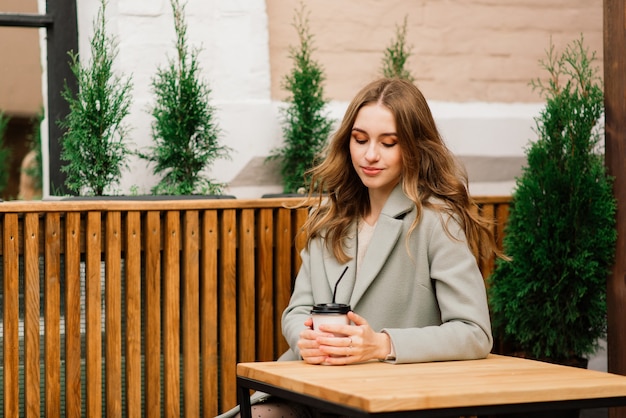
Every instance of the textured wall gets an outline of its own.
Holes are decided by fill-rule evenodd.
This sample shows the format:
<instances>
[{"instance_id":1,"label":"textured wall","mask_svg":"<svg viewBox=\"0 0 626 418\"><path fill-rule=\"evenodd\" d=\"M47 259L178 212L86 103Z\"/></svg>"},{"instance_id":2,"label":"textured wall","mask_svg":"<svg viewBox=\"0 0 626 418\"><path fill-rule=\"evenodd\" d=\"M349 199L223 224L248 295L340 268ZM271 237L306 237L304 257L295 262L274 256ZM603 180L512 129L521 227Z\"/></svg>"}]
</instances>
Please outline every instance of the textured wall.
<instances>
[{"instance_id":1,"label":"textured wall","mask_svg":"<svg viewBox=\"0 0 626 418\"><path fill-rule=\"evenodd\" d=\"M29 28L0 27L0 110L13 116L32 116L39 111L42 103L41 84L41 73L38 30ZM37 0L0 0L0 12L11 13L37 13Z\"/></svg>"},{"instance_id":2,"label":"textured wall","mask_svg":"<svg viewBox=\"0 0 626 418\"><path fill-rule=\"evenodd\" d=\"M598 65L602 60L602 20L603 6L600 0L319 0L305 2L311 30L317 50L315 56L327 71L327 94L335 100L348 100L363 83L378 75L383 52L395 35L395 27L407 17L407 38L413 54L409 62L410 68L426 97L431 100L462 102L474 101L489 102L536 102L540 97L528 87L529 80L544 75L537 62L543 58L552 38L557 49L584 34L586 44L598 54ZM294 0L266 0L270 34L270 52L272 71L272 98L282 98L286 93L280 89L280 80L289 70L291 63L285 52L290 45L297 45L297 35L292 25L294 12L301 2Z\"/></svg>"}]
</instances>

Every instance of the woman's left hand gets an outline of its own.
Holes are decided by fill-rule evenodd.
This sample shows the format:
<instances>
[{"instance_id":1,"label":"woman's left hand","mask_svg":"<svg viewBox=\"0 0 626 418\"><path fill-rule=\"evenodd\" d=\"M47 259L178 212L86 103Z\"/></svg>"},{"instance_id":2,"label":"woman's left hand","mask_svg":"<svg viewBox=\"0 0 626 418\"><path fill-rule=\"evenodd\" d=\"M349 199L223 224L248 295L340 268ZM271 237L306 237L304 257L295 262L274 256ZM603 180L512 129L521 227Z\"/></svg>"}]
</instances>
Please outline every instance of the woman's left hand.
<instances>
[{"instance_id":1,"label":"woman's left hand","mask_svg":"<svg viewBox=\"0 0 626 418\"><path fill-rule=\"evenodd\" d=\"M325 364L334 365L342 365L362 362L374 359L383 359L391 352L391 344L389 336L385 333L375 332L364 318L351 311L348 313L348 317L355 325L331 325L321 326L319 330L338 334L342 334L346 337L335 337L323 336L317 337L320 351L328 355L324 362Z\"/></svg>"}]
</instances>

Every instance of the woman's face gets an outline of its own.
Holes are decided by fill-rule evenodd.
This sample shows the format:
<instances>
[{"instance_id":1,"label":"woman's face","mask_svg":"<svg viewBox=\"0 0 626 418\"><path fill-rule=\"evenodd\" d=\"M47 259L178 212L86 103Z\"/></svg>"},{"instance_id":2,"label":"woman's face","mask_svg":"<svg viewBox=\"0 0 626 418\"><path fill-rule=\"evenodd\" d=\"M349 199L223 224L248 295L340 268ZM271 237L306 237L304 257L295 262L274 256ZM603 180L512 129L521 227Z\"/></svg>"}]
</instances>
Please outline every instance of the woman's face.
<instances>
[{"instance_id":1,"label":"woman's face","mask_svg":"<svg viewBox=\"0 0 626 418\"><path fill-rule=\"evenodd\" d=\"M402 170L402 158L401 151L397 136L395 119L391 111L380 103L365 105L358 112L352 129L350 143L350 153L353 166L364 185L369 189L370 197L374 193L387 196L399 182Z\"/></svg>"}]
</instances>

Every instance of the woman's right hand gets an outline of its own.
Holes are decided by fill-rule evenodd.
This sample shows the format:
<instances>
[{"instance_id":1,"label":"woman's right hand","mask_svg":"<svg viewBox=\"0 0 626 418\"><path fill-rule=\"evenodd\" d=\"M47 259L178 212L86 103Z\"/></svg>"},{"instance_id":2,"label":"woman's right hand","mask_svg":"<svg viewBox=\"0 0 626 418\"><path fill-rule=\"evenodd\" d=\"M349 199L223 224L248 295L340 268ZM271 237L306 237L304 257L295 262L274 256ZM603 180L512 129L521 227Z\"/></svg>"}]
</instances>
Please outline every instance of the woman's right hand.
<instances>
[{"instance_id":1,"label":"woman's right hand","mask_svg":"<svg viewBox=\"0 0 626 418\"><path fill-rule=\"evenodd\" d=\"M333 336L332 334L312 330L313 322L311 318L309 318L303 323L307 328L300 333L300 338L297 345L301 356L306 363L311 364L321 364L327 359L328 355L319 350L319 344L316 339L321 336Z\"/></svg>"}]
</instances>

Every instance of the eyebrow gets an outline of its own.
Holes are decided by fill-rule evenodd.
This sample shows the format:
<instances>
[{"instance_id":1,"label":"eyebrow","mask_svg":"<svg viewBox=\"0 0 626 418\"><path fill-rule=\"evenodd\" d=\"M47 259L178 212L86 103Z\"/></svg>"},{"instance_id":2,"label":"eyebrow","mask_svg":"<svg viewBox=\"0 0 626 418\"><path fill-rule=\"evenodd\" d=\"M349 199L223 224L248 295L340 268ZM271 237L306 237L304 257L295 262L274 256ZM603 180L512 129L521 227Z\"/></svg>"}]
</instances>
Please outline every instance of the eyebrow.
<instances>
[{"instance_id":1,"label":"eyebrow","mask_svg":"<svg viewBox=\"0 0 626 418\"><path fill-rule=\"evenodd\" d=\"M383 133L379 136L382 137L389 137L393 136L397 137L399 135L395 132L391 132L389 133ZM357 131L357 132L365 134L369 136L369 133L366 131L357 127L353 127L352 130L353 131Z\"/></svg>"}]
</instances>

